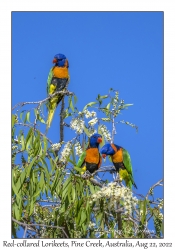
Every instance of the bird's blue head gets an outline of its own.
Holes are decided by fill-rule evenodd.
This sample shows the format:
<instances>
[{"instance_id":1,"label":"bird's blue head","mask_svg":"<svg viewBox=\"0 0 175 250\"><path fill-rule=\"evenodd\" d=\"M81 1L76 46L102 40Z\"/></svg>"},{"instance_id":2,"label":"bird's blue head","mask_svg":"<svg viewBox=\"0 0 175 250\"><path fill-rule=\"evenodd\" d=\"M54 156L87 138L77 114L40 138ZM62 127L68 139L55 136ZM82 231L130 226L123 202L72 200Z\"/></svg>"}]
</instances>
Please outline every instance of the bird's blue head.
<instances>
[{"instance_id":1,"label":"bird's blue head","mask_svg":"<svg viewBox=\"0 0 175 250\"><path fill-rule=\"evenodd\" d=\"M102 136L99 134L96 133L94 134L90 137L90 143L89 141L90 147L97 148L98 148L99 144L102 142Z\"/></svg>"},{"instance_id":2,"label":"bird's blue head","mask_svg":"<svg viewBox=\"0 0 175 250\"><path fill-rule=\"evenodd\" d=\"M59 54L61 53L57 54L54 56L53 63L55 63L55 66L62 67L67 67L68 69L69 65L68 61L65 55L63 54Z\"/></svg>"},{"instance_id":3,"label":"bird's blue head","mask_svg":"<svg viewBox=\"0 0 175 250\"><path fill-rule=\"evenodd\" d=\"M111 144L106 144L101 148L100 153L101 153L103 158L104 158L108 155L114 155L115 153L114 149L112 148Z\"/></svg>"}]
</instances>

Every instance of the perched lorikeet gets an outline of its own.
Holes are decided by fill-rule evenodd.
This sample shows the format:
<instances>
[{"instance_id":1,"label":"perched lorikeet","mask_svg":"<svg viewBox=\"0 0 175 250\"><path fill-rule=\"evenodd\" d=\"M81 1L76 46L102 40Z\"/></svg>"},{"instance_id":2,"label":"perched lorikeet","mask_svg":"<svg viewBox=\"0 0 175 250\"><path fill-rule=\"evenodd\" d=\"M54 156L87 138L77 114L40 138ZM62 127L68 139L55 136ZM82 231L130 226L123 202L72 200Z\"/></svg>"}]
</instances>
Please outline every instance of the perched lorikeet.
<instances>
[{"instance_id":1,"label":"perched lorikeet","mask_svg":"<svg viewBox=\"0 0 175 250\"><path fill-rule=\"evenodd\" d=\"M125 181L127 187L132 188L132 184L136 189L137 187L133 178L133 174L131 160L130 156L127 150L124 149L124 148L114 144L105 144L101 149L101 153L103 158L104 158L108 155L111 156L111 159L114 165L117 172L119 172L120 179Z\"/></svg>"},{"instance_id":2,"label":"perched lorikeet","mask_svg":"<svg viewBox=\"0 0 175 250\"><path fill-rule=\"evenodd\" d=\"M96 133L97 134L94 134L90 137L89 144L85 152L83 152L79 159L78 164L77 162L77 167L81 167L84 173L87 169L91 174L94 172L100 167L102 161L102 157L100 156L99 149L98 150L99 145L102 141L102 137L101 135Z\"/></svg>"},{"instance_id":3,"label":"perched lorikeet","mask_svg":"<svg viewBox=\"0 0 175 250\"><path fill-rule=\"evenodd\" d=\"M58 91L61 91L66 88L67 85L70 79L68 70L69 64L67 59L65 55L61 54L57 54L54 56L53 63L55 63L55 64L50 70L47 81L47 94L50 95L51 95ZM47 127L46 131L47 131L51 124L55 110L60 101L62 100L63 96L62 94L58 94L49 100L48 105L48 112Z\"/></svg>"}]
</instances>

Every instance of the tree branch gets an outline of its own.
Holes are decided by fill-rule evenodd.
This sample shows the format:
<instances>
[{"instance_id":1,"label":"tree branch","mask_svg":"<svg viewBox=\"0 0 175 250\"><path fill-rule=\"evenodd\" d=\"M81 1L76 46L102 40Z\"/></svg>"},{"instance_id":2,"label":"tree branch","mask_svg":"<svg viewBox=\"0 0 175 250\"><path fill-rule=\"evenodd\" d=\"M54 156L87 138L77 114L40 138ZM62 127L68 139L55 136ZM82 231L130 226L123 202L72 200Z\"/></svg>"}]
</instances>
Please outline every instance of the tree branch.
<instances>
[{"instance_id":1,"label":"tree branch","mask_svg":"<svg viewBox=\"0 0 175 250\"><path fill-rule=\"evenodd\" d=\"M68 236L64 230L64 227L55 226L51 226L43 224L29 224L23 223L17 220L12 217L12 221L13 221L19 225L23 226L28 228L28 227L32 226L37 227L37 226L44 227L52 228L61 229L63 231L67 238L68 238Z\"/></svg>"},{"instance_id":2,"label":"tree branch","mask_svg":"<svg viewBox=\"0 0 175 250\"><path fill-rule=\"evenodd\" d=\"M65 91L58 91L56 92L52 95L50 95L46 98L40 101L28 102L22 102L15 105L12 109L13 111L16 107L21 106L23 106L29 104L40 104L40 105L45 102L46 102L50 99L57 95L57 94L61 94L69 96L70 95L74 95L74 93L67 90Z\"/></svg>"}]
</instances>

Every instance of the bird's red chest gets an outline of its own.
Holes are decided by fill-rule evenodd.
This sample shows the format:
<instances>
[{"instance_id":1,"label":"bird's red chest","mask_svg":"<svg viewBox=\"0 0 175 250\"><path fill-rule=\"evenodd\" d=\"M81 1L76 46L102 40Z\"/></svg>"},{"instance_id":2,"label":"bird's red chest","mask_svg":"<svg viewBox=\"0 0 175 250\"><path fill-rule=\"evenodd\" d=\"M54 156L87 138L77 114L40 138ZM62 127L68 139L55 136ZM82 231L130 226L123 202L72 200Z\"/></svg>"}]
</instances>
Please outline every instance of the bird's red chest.
<instances>
[{"instance_id":1,"label":"bird's red chest","mask_svg":"<svg viewBox=\"0 0 175 250\"><path fill-rule=\"evenodd\" d=\"M90 163L94 163L98 164L100 159L99 158L99 153L98 148L89 148L88 150L87 148L85 161Z\"/></svg>"}]
</instances>

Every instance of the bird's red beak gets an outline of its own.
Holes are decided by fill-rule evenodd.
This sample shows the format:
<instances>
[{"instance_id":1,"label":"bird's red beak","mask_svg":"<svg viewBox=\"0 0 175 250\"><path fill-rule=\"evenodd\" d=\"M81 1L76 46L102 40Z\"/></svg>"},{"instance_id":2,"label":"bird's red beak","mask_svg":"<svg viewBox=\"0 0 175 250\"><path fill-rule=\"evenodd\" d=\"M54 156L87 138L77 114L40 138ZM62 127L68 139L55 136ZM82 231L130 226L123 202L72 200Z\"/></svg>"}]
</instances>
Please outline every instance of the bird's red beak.
<instances>
[{"instance_id":1,"label":"bird's red beak","mask_svg":"<svg viewBox=\"0 0 175 250\"><path fill-rule=\"evenodd\" d=\"M102 142L102 138L100 136L97 140L98 143L101 143Z\"/></svg>"},{"instance_id":2,"label":"bird's red beak","mask_svg":"<svg viewBox=\"0 0 175 250\"><path fill-rule=\"evenodd\" d=\"M57 59L55 57L52 62L55 63L57 63Z\"/></svg>"},{"instance_id":3,"label":"bird's red beak","mask_svg":"<svg viewBox=\"0 0 175 250\"><path fill-rule=\"evenodd\" d=\"M106 154L102 154L102 156L105 160L106 157Z\"/></svg>"}]
</instances>

